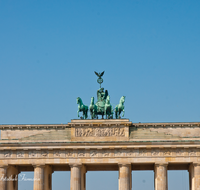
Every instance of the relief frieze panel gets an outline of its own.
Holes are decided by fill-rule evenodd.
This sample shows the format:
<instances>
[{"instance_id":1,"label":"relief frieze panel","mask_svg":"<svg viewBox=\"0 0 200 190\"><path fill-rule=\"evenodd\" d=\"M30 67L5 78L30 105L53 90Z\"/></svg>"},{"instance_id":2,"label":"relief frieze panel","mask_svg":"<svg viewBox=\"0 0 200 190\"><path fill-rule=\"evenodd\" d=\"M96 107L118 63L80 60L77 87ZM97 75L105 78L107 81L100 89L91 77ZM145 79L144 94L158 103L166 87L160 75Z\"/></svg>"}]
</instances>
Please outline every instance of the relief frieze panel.
<instances>
[{"instance_id":1,"label":"relief frieze panel","mask_svg":"<svg viewBox=\"0 0 200 190\"><path fill-rule=\"evenodd\" d=\"M155 157L160 156L160 150L158 149L153 149L152 148L151 153L152 156L157 156Z\"/></svg>"},{"instance_id":2,"label":"relief frieze panel","mask_svg":"<svg viewBox=\"0 0 200 190\"><path fill-rule=\"evenodd\" d=\"M48 157L48 151L41 151L41 157L45 158Z\"/></svg>"},{"instance_id":3,"label":"relief frieze panel","mask_svg":"<svg viewBox=\"0 0 200 190\"><path fill-rule=\"evenodd\" d=\"M140 149L139 152L139 156L147 156L147 150L145 149Z\"/></svg>"},{"instance_id":4,"label":"relief frieze panel","mask_svg":"<svg viewBox=\"0 0 200 190\"><path fill-rule=\"evenodd\" d=\"M124 137L125 135L125 129L123 128L76 128L75 131L75 136L78 137L113 137L111 136L116 137Z\"/></svg>"},{"instance_id":5,"label":"relief frieze panel","mask_svg":"<svg viewBox=\"0 0 200 190\"><path fill-rule=\"evenodd\" d=\"M98 157L98 151L96 150L91 150L90 153L90 157Z\"/></svg>"},{"instance_id":6,"label":"relief frieze panel","mask_svg":"<svg viewBox=\"0 0 200 190\"><path fill-rule=\"evenodd\" d=\"M32 158L37 158L37 151L29 151L29 157Z\"/></svg>"},{"instance_id":7,"label":"relief frieze panel","mask_svg":"<svg viewBox=\"0 0 200 190\"><path fill-rule=\"evenodd\" d=\"M102 150L101 154L102 152L102 157L110 157L111 154L109 150Z\"/></svg>"},{"instance_id":8,"label":"relief frieze panel","mask_svg":"<svg viewBox=\"0 0 200 190\"><path fill-rule=\"evenodd\" d=\"M176 156L184 156L185 150L183 149L176 149Z\"/></svg>"},{"instance_id":9,"label":"relief frieze panel","mask_svg":"<svg viewBox=\"0 0 200 190\"><path fill-rule=\"evenodd\" d=\"M196 150L194 149L190 149L188 153L190 157L191 156L196 156Z\"/></svg>"},{"instance_id":10,"label":"relief frieze panel","mask_svg":"<svg viewBox=\"0 0 200 190\"><path fill-rule=\"evenodd\" d=\"M122 150L119 149L114 151L116 152L114 153L115 157L122 157L123 155L123 154Z\"/></svg>"},{"instance_id":11,"label":"relief frieze panel","mask_svg":"<svg viewBox=\"0 0 200 190\"><path fill-rule=\"evenodd\" d=\"M53 153L55 158L60 158L65 157L65 151L63 150L54 150L54 152Z\"/></svg>"},{"instance_id":12,"label":"relief frieze panel","mask_svg":"<svg viewBox=\"0 0 200 190\"><path fill-rule=\"evenodd\" d=\"M200 154L200 149L196 148L188 149L190 148L162 148L157 148L147 149L143 148L139 149L133 148L122 149L118 148L119 149L91 149L93 150L87 149L81 149L57 150L53 150L53 157L56 158L98 158L124 158L151 157L186 157L184 156L193 157L198 157ZM12 151L6 150L2 152L4 154L1 154L1 158L10 159L15 158L20 159L33 158L31 159L48 158L49 156L49 151L47 150L16 150ZM27 156L29 157L25 157L25 154L29 155Z\"/></svg>"},{"instance_id":13,"label":"relief frieze panel","mask_svg":"<svg viewBox=\"0 0 200 190\"><path fill-rule=\"evenodd\" d=\"M166 149L164 151L164 156L172 156L172 151L174 150Z\"/></svg>"},{"instance_id":14,"label":"relief frieze panel","mask_svg":"<svg viewBox=\"0 0 200 190\"><path fill-rule=\"evenodd\" d=\"M5 159L6 158L10 158L11 156L11 151L5 151L4 154Z\"/></svg>"},{"instance_id":15,"label":"relief frieze panel","mask_svg":"<svg viewBox=\"0 0 200 190\"><path fill-rule=\"evenodd\" d=\"M54 157L61 157L61 154L59 150L55 150L54 153Z\"/></svg>"},{"instance_id":16,"label":"relief frieze panel","mask_svg":"<svg viewBox=\"0 0 200 190\"><path fill-rule=\"evenodd\" d=\"M86 157L86 153L85 150L82 150L78 151L78 157Z\"/></svg>"},{"instance_id":17,"label":"relief frieze panel","mask_svg":"<svg viewBox=\"0 0 200 190\"><path fill-rule=\"evenodd\" d=\"M24 151L17 151L17 158L24 158L25 156Z\"/></svg>"},{"instance_id":18,"label":"relief frieze panel","mask_svg":"<svg viewBox=\"0 0 200 190\"><path fill-rule=\"evenodd\" d=\"M73 157L74 155L73 156L73 151L69 150L68 149L65 153L67 158L68 157Z\"/></svg>"}]
</instances>

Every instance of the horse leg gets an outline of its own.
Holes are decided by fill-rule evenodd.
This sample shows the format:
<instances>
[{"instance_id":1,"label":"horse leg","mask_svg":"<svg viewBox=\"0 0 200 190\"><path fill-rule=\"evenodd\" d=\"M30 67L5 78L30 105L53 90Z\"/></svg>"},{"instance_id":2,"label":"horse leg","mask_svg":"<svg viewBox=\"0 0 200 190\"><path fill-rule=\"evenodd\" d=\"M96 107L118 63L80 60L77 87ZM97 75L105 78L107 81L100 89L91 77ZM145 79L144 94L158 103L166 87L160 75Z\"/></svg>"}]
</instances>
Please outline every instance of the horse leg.
<instances>
[{"instance_id":1,"label":"horse leg","mask_svg":"<svg viewBox=\"0 0 200 190\"><path fill-rule=\"evenodd\" d=\"M118 119L118 110L116 106L115 111L115 118Z\"/></svg>"},{"instance_id":2,"label":"horse leg","mask_svg":"<svg viewBox=\"0 0 200 190\"><path fill-rule=\"evenodd\" d=\"M95 117L95 111L93 109L93 120Z\"/></svg>"},{"instance_id":3,"label":"horse leg","mask_svg":"<svg viewBox=\"0 0 200 190\"><path fill-rule=\"evenodd\" d=\"M78 118L79 116L79 109L77 112Z\"/></svg>"},{"instance_id":4,"label":"horse leg","mask_svg":"<svg viewBox=\"0 0 200 190\"><path fill-rule=\"evenodd\" d=\"M120 117L121 111L121 109L119 109L119 118L122 118Z\"/></svg>"},{"instance_id":5,"label":"horse leg","mask_svg":"<svg viewBox=\"0 0 200 190\"><path fill-rule=\"evenodd\" d=\"M86 109L85 112L85 119L87 119L88 115L88 109Z\"/></svg>"},{"instance_id":6,"label":"horse leg","mask_svg":"<svg viewBox=\"0 0 200 190\"><path fill-rule=\"evenodd\" d=\"M125 111L123 108L123 112L122 117L124 117Z\"/></svg>"}]
</instances>

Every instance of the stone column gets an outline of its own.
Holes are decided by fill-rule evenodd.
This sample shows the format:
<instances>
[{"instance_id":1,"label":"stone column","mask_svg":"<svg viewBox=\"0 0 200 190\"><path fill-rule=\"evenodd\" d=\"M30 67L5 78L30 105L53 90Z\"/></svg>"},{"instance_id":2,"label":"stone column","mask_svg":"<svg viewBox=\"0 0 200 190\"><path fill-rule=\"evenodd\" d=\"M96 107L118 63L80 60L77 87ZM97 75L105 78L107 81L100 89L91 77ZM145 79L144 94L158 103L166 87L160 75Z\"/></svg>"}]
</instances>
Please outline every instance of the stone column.
<instances>
[{"instance_id":1,"label":"stone column","mask_svg":"<svg viewBox=\"0 0 200 190\"><path fill-rule=\"evenodd\" d=\"M81 172L81 190L86 190L86 171L87 173L86 166L84 165L82 165Z\"/></svg>"},{"instance_id":2,"label":"stone column","mask_svg":"<svg viewBox=\"0 0 200 190\"><path fill-rule=\"evenodd\" d=\"M45 165L44 172L44 190L52 190L52 175L53 171L52 166L49 165Z\"/></svg>"},{"instance_id":3,"label":"stone column","mask_svg":"<svg viewBox=\"0 0 200 190\"><path fill-rule=\"evenodd\" d=\"M45 165L34 165L34 188L32 189L37 190L44 190L44 169Z\"/></svg>"},{"instance_id":4,"label":"stone column","mask_svg":"<svg viewBox=\"0 0 200 190\"><path fill-rule=\"evenodd\" d=\"M192 190L193 188L192 189L193 185L194 171L194 169L193 164L190 164L189 168L188 172L189 170L189 189Z\"/></svg>"},{"instance_id":5,"label":"stone column","mask_svg":"<svg viewBox=\"0 0 200 190\"><path fill-rule=\"evenodd\" d=\"M154 169L154 182L155 190L167 190L168 188L167 170L167 168L168 164L166 163L156 163Z\"/></svg>"},{"instance_id":6,"label":"stone column","mask_svg":"<svg viewBox=\"0 0 200 190\"><path fill-rule=\"evenodd\" d=\"M7 183L6 179L7 175L7 165L0 165L0 190L6 190L7 188Z\"/></svg>"},{"instance_id":7,"label":"stone column","mask_svg":"<svg viewBox=\"0 0 200 190\"><path fill-rule=\"evenodd\" d=\"M70 190L82 190L81 187L82 187L81 182L81 172L82 164L70 164L71 169L71 173L70 186Z\"/></svg>"},{"instance_id":8,"label":"stone column","mask_svg":"<svg viewBox=\"0 0 200 190\"><path fill-rule=\"evenodd\" d=\"M131 180L132 180L131 175L131 164L119 164L119 190L131 190L131 183L132 185Z\"/></svg>"},{"instance_id":9,"label":"stone column","mask_svg":"<svg viewBox=\"0 0 200 190\"><path fill-rule=\"evenodd\" d=\"M192 164L191 164L189 169L190 183L190 190L200 190L200 163L194 163Z\"/></svg>"},{"instance_id":10,"label":"stone column","mask_svg":"<svg viewBox=\"0 0 200 190\"><path fill-rule=\"evenodd\" d=\"M7 173L7 179L8 177L7 185L7 189L10 190L18 190L18 176L19 172L17 166L8 166Z\"/></svg>"}]
</instances>

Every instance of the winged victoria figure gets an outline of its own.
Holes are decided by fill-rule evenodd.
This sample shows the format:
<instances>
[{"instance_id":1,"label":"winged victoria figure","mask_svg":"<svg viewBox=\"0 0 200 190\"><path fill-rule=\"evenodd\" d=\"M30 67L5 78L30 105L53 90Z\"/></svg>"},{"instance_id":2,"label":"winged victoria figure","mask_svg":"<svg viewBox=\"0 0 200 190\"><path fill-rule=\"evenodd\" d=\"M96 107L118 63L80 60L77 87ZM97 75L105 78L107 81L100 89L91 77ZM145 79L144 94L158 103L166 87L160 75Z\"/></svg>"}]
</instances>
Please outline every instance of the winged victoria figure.
<instances>
[{"instance_id":1,"label":"winged victoria figure","mask_svg":"<svg viewBox=\"0 0 200 190\"><path fill-rule=\"evenodd\" d=\"M101 72L103 73L98 73L95 71L94 71L96 75L100 78L103 76L105 71Z\"/></svg>"},{"instance_id":2,"label":"winged victoria figure","mask_svg":"<svg viewBox=\"0 0 200 190\"><path fill-rule=\"evenodd\" d=\"M104 74L105 71L101 72L103 73L97 73L95 70L95 74L99 77L97 80L97 81L100 85L100 89L101 87L101 83L103 83L103 79L101 78Z\"/></svg>"}]
</instances>

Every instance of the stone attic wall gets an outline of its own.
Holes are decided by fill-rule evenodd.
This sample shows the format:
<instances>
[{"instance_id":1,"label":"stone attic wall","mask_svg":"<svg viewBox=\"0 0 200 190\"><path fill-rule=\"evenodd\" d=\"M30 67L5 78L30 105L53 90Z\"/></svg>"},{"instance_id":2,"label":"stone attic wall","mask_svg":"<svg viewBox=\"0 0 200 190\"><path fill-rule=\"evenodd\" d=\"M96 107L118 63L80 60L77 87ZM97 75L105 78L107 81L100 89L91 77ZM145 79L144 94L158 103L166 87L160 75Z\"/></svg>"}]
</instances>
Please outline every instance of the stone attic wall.
<instances>
[{"instance_id":1,"label":"stone attic wall","mask_svg":"<svg viewBox=\"0 0 200 190\"><path fill-rule=\"evenodd\" d=\"M200 140L200 127L199 123L155 123L157 124L151 123L146 124L142 123L144 124L133 124L129 129L129 134L130 140L139 139L154 140L152 139L161 140Z\"/></svg>"},{"instance_id":2,"label":"stone attic wall","mask_svg":"<svg viewBox=\"0 0 200 190\"><path fill-rule=\"evenodd\" d=\"M172 140L185 140L200 141L200 123L132 123L127 120L73 120L72 122L64 125L63 124L57 125L0 125L1 133L1 140L14 141L55 141L141 141L150 141L161 140L165 141Z\"/></svg>"}]
</instances>

